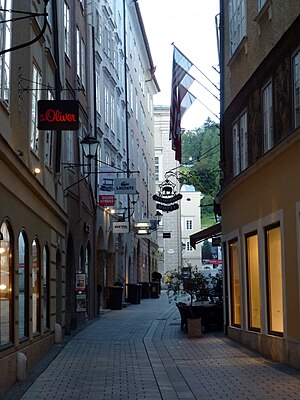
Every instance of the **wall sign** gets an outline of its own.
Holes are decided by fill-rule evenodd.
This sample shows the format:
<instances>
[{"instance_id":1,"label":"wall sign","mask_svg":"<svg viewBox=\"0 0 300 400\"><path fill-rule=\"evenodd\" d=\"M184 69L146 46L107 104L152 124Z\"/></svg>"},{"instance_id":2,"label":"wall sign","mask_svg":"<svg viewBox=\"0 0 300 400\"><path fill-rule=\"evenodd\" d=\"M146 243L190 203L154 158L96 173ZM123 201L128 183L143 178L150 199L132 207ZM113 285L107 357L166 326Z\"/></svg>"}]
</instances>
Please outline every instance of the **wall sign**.
<instances>
[{"instance_id":1,"label":"wall sign","mask_svg":"<svg viewBox=\"0 0 300 400\"><path fill-rule=\"evenodd\" d=\"M38 103L38 130L79 130L79 102L76 100L39 100Z\"/></svg>"}]
</instances>

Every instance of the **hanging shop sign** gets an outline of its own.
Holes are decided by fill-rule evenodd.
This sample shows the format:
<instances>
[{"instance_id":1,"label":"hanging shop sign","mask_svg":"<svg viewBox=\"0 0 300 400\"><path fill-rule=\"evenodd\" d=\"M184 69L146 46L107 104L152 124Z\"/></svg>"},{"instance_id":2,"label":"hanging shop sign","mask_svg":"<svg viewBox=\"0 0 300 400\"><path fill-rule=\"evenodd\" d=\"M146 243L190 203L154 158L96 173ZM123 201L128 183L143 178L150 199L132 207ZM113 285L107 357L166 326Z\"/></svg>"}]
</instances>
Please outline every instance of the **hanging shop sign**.
<instances>
[{"instance_id":1,"label":"hanging shop sign","mask_svg":"<svg viewBox=\"0 0 300 400\"><path fill-rule=\"evenodd\" d=\"M134 178L116 178L114 179L115 189L115 194L136 194L136 179Z\"/></svg>"},{"instance_id":2,"label":"hanging shop sign","mask_svg":"<svg viewBox=\"0 0 300 400\"><path fill-rule=\"evenodd\" d=\"M115 199L114 195L99 195L99 205L102 206L106 207L110 206L114 206L115 204Z\"/></svg>"},{"instance_id":3,"label":"hanging shop sign","mask_svg":"<svg viewBox=\"0 0 300 400\"><path fill-rule=\"evenodd\" d=\"M113 233L128 233L129 231L129 222L113 222Z\"/></svg>"},{"instance_id":4,"label":"hanging shop sign","mask_svg":"<svg viewBox=\"0 0 300 400\"><path fill-rule=\"evenodd\" d=\"M159 190L158 194L153 195L153 200L157 202L156 207L156 209L158 209L168 213L179 209L179 205L180 204L176 203L182 199L182 194L178 193L175 192L176 185L168 179L164 180L159 186Z\"/></svg>"},{"instance_id":5,"label":"hanging shop sign","mask_svg":"<svg viewBox=\"0 0 300 400\"><path fill-rule=\"evenodd\" d=\"M79 102L76 100L38 100L38 130L79 130Z\"/></svg>"}]
</instances>

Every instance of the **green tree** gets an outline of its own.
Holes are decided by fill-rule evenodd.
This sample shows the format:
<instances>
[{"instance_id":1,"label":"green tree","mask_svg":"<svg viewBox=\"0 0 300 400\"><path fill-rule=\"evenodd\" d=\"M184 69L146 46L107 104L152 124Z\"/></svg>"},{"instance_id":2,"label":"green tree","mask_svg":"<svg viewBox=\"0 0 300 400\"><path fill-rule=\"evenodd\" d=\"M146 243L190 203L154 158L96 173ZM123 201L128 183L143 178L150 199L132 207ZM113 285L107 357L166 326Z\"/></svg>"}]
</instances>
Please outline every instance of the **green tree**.
<instances>
[{"instance_id":1,"label":"green tree","mask_svg":"<svg viewBox=\"0 0 300 400\"><path fill-rule=\"evenodd\" d=\"M208 118L202 127L187 132L182 135L182 161L187 165L182 167L180 171L180 182L183 183L193 185L197 191L201 191L205 195L211 196L213 199L219 191L219 174L220 152L220 141L219 128L217 124L209 118Z\"/></svg>"}]
</instances>

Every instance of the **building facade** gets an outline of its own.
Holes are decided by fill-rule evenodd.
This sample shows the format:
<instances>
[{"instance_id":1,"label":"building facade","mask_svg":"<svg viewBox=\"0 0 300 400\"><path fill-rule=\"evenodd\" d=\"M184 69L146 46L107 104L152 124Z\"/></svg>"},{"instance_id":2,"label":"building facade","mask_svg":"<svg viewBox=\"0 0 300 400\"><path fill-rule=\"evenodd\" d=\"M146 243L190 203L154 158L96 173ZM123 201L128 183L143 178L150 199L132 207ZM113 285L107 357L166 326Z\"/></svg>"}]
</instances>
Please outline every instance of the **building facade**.
<instances>
[{"instance_id":1,"label":"building facade","mask_svg":"<svg viewBox=\"0 0 300 400\"><path fill-rule=\"evenodd\" d=\"M193 248L190 241L190 236L197 232L201 230L201 199L202 197L201 192L196 192L194 186L188 185L182 185L180 192L183 196L181 202L181 227L182 243L183 247L182 252L182 267L191 267L199 271L202 267L201 246Z\"/></svg>"},{"instance_id":2,"label":"building facade","mask_svg":"<svg viewBox=\"0 0 300 400\"><path fill-rule=\"evenodd\" d=\"M0 160L2 168L0 183L0 337L0 396L40 358L51 345L80 324L99 315L99 308L106 306L106 287L118 281L124 283L150 280L152 272L157 269L157 254L156 233L143 237L137 235L133 223L143 218L154 219L156 210L151 196L155 191L154 156L154 126L152 97L159 89L155 78L152 59L138 4L127 1L110 1L86 2L82 0L46 1L34 0L26 2L3 0L0 4L1 38L0 49ZM78 107L78 127L39 129L38 100L75 102ZM101 172L120 177L136 177L137 194L131 195L114 195L116 214L111 213L112 208L98 204ZM129 233L116 234L113 229L113 221L129 221ZM97 154L85 153L81 141L99 142ZM28 12L28 18L11 21L13 13L7 10ZM55 121L61 118L56 104L48 120Z\"/></svg>"},{"instance_id":3,"label":"building facade","mask_svg":"<svg viewBox=\"0 0 300 400\"><path fill-rule=\"evenodd\" d=\"M235 1L221 1L221 108L221 162L223 182L221 194L222 232L225 290L228 295L226 323L229 336L274 359L300 368L299 261L299 210L300 194L298 182L300 141L299 137L300 121L299 117L300 5L298 1L283 2L275 0L239 0Z\"/></svg>"},{"instance_id":4,"label":"building facade","mask_svg":"<svg viewBox=\"0 0 300 400\"><path fill-rule=\"evenodd\" d=\"M161 186L168 178L174 185L174 191L180 193L180 186L176 174L179 168L179 164L174 158L174 152L171 147L171 142L169 139L170 115L170 107L164 106L155 106L154 109L155 120L154 118L155 128L155 167L156 189L156 193L161 192ZM158 234L158 257L158 270L163 276L167 272L181 268L182 264L182 246L181 229L180 209L169 212L159 211L164 215L159 225ZM177 202L180 206L181 201Z\"/></svg>"}]
</instances>

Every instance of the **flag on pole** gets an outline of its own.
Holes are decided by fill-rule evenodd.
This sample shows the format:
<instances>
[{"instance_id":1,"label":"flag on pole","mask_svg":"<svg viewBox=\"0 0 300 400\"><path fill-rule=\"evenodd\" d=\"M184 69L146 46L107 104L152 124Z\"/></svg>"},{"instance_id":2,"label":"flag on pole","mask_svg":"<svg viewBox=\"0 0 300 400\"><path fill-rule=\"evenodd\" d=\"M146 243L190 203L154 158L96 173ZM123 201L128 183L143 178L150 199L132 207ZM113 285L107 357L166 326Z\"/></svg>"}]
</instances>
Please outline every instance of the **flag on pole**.
<instances>
[{"instance_id":1,"label":"flag on pole","mask_svg":"<svg viewBox=\"0 0 300 400\"><path fill-rule=\"evenodd\" d=\"M186 111L196 98L188 90L195 80L188 72L193 65L174 45L173 59L172 80L172 92L170 112L170 131L169 138L172 142L172 148L175 152L175 159L181 163L181 119L185 111Z\"/></svg>"}]
</instances>

